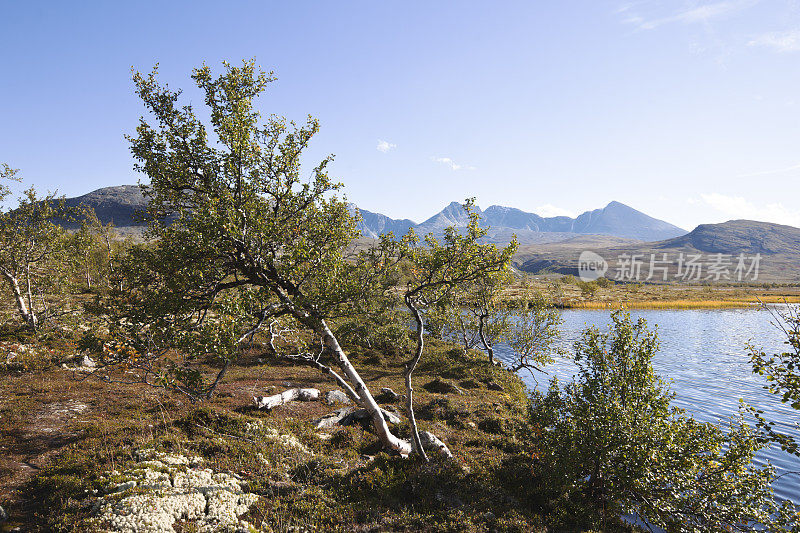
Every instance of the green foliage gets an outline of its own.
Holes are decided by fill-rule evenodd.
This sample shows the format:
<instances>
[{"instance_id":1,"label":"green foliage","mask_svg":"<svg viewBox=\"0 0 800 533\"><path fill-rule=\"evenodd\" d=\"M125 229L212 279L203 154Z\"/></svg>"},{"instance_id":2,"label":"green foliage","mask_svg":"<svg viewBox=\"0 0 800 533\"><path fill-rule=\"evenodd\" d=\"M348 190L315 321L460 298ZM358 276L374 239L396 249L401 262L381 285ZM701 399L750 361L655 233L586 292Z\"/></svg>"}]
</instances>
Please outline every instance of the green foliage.
<instances>
[{"instance_id":1,"label":"green foliage","mask_svg":"<svg viewBox=\"0 0 800 533\"><path fill-rule=\"evenodd\" d=\"M753 371L765 377L768 383L766 387L772 393L780 396L781 401L800 411L800 310L796 306L788 308L784 311L776 311L771 308L764 306L772 315L775 326L780 328L786 338L784 342L787 347L785 352L770 355L752 345L749 346L751 362L753 366ZM760 412L754 411L760 427L765 430L769 438L781 445L782 449L796 455L800 456L800 446L797 441L789 435L774 430L775 422L765 420ZM795 422L795 426L800 428L800 423Z\"/></svg>"},{"instance_id":2,"label":"green foliage","mask_svg":"<svg viewBox=\"0 0 800 533\"><path fill-rule=\"evenodd\" d=\"M517 247L516 241L511 242L505 249L499 251L494 244L481 243L480 239L486 235L486 230L480 226L480 216L473 210L474 199L468 199L463 206L469 221L466 227L461 231L454 227L446 228L442 242L429 233L421 243L412 228L401 240L396 240L392 234L384 235L377 250L380 258L388 257L395 258L389 271L396 270L401 261L410 265L403 294L403 300L416 325L415 348L405 365L404 374L406 386L406 407L409 417L413 441L413 450L426 461L426 455L421 444L414 414L413 399L412 374L422 358L424 347L424 334L426 327L433 326L435 330L441 325L438 320L442 310L457 304L460 292L471 286L492 283L504 274ZM434 320L432 324L427 318L429 310L434 310ZM382 261L378 266L378 271L385 265Z\"/></svg>"},{"instance_id":3,"label":"green foliage","mask_svg":"<svg viewBox=\"0 0 800 533\"><path fill-rule=\"evenodd\" d=\"M606 519L623 514L634 515L669 531L713 531L750 530L754 522L778 529L786 525L773 522L771 514L775 510L769 485L773 478L772 467L756 468L752 463L753 456L762 446L755 435L741 419L732 421L728 433L711 424L697 422L669 404L672 396L666 384L653 372L651 361L658 348L657 334L648 329L643 318L634 323L627 314L615 312L611 331L602 334L596 327L586 330L575 346L575 358L580 370L577 380L561 388L554 379L547 396L534 396L532 409L534 426L545 428L541 448L545 465L542 469L556 494L575 503L584 525L596 527Z\"/></svg>"},{"instance_id":4,"label":"green foliage","mask_svg":"<svg viewBox=\"0 0 800 533\"><path fill-rule=\"evenodd\" d=\"M614 281L605 277L599 277L598 279L594 280L594 282L598 287L605 288L609 288L613 286L614 285Z\"/></svg>"},{"instance_id":5,"label":"green foliage","mask_svg":"<svg viewBox=\"0 0 800 533\"><path fill-rule=\"evenodd\" d=\"M0 273L13 300L19 317L27 328L35 331L56 316L64 316L64 299L59 297L69 292L73 263L70 259L71 250L65 230L55 223L68 214L61 200L51 193L41 198L33 188L29 188L18 198L15 206L0 211ZM16 170L3 163L0 178L19 181ZM5 200L12 192L3 182L0 186L0 200Z\"/></svg>"},{"instance_id":6,"label":"green foliage","mask_svg":"<svg viewBox=\"0 0 800 533\"><path fill-rule=\"evenodd\" d=\"M541 366L552 362L553 344L558 336L558 328L563 321L560 312L539 293L525 287L522 298L518 300L514 318L511 324L504 333L502 338L514 351L513 371L537 369Z\"/></svg>"},{"instance_id":7,"label":"green foliage","mask_svg":"<svg viewBox=\"0 0 800 533\"><path fill-rule=\"evenodd\" d=\"M580 289L583 296L592 296L598 291L599 285L594 281L590 281L576 280L576 286Z\"/></svg>"},{"instance_id":8,"label":"green foliage","mask_svg":"<svg viewBox=\"0 0 800 533\"><path fill-rule=\"evenodd\" d=\"M360 346L373 350L379 350L385 353L397 354L409 350L410 340L407 316L396 311L397 299L392 294L384 293L374 295L357 306L358 311L348 316L340 318L335 321L334 333L340 341L348 345Z\"/></svg>"},{"instance_id":9,"label":"green foliage","mask_svg":"<svg viewBox=\"0 0 800 533\"><path fill-rule=\"evenodd\" d=\"M93 209L83 206L77 209L76 217L80 222L80 227L69 236L69 246L73 252L72 257L74 268L80 275L87 291L95 289L107 288L111 281L114 269L114 264L124 248L131 243L119 239L114 230L112 223L103 224L99 219Z\"/></svg>"},{"instance_id":10,"label":"green foliage","mask_svg":"<svg viewBox=\"0 0 800 533\"><path fill-rule=\"evenodd\" d=\"M479 242L486 234L486 229L480 226L480 218L473 208L475 199L469 199L462 205L470 221L463 230L453 227L446 228L441 242L430 233L421 240L412 229L401 240L395 240L392 234L384 235L380 246L385 255L401 258L408 266L405 282L404 298L418 308L425 308L444 303L457 303L458 290L464 290L472 284L488 284L497 285L507 271L508 265L517 247L516 240L500 251L494 244Z\"/></svg>"},{"instance_id":11,"label":"green foliage","mask_svg":"<svg viewBox=\"0 0 800 533\"><path fill-rule=\"evenodd\" d=\"M110 316L112 335L133 349L109 353L104 363L124 363L144 370L150 383L161 384L197 397L209 396L228 366L258 333L281 320L289 327L316 331L318 335L331 334L323 320L348 320L375 304L374 294L381 295L380 274L367 261L347 256L348 247L358 231L345 201L334 194L342 187L327 175L329 156L312 169L309 180L301 178L300 157L320 127L312 117L302 127L275 115L263 121L254 101L275 78L257 68L252 60L235 67L225 62L225 73L215 78L207 65L195 70L192 77L204 95L211 123L200 121L191 105L179 106L180 93L158 84L155 70L148 75L133 73L137 91L153 120L141 119L136 135L129 138L137 169L151 178L144 190L149 199L149 245L130 250L119 262L111 297L105 302L104 313ZM211 362L221 370L211 382L191 367L198 361Z\"/></svg>"}]
</instances>

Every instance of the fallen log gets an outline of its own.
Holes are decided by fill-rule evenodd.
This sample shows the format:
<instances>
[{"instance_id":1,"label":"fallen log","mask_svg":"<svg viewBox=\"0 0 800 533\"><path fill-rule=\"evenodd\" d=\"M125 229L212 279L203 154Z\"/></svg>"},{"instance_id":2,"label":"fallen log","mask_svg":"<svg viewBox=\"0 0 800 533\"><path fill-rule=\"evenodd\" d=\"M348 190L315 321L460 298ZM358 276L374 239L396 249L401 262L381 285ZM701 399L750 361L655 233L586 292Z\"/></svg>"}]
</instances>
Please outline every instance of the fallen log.
<instances>
[{"instance_id":1,"label":"fallen log","mask_svg":"<svg viewBox=\"0 0 800 533\"><path fill-rule=\"evenodd\" d=\"M296 400L303 401L312 401L320 399L320 390L313 388L293 388L272 396L266 396L254 397L254 402L257 408L270 410L276 407Z\"/></svg>"}]
</instances>

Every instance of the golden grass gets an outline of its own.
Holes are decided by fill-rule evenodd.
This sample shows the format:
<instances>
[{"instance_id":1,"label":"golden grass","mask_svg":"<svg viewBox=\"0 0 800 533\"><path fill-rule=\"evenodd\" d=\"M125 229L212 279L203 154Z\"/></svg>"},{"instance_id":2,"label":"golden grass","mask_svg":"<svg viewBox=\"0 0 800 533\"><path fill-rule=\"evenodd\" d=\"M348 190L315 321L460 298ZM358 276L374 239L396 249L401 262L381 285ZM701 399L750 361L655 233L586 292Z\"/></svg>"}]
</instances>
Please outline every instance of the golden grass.
<instances>
[{"instance_id":1,"label":"golden grass","mask_svg":"<svg viewBox=\"0 0 800 533\"><path fill-rule=\"evenodd\" d=\"M759 299L765 303L800 303L800 297L794 296L771 296L722 299L690 299L652 300L644 299L640 300L618 301L582 301L564 302L563 307L575 309L618 309L623 307L631 309L712 309L737 308L746 308L759 305Z\"/></svg>"}]
</instances>

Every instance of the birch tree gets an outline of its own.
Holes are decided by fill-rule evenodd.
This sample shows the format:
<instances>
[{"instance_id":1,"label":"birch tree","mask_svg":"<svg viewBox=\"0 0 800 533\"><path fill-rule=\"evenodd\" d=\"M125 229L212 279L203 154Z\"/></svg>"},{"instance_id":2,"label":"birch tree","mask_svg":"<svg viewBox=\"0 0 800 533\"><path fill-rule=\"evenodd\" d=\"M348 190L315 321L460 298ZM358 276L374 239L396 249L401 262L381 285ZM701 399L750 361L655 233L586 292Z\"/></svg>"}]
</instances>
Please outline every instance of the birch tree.
<instances>
[{"instance_id":1,"label":"birch tree","mask_svg":"<svg viewBox=\"0 0 800 533\"><path fill-rule=\"evenodd\" d=\"M300 159L320 126L311 116L302 126L275 115L263 119L254 102L275 78L258 68L252 60L236 66L225 63L224 73L215 77L208 65L194 70L192 78L204 96L208 124L199 119L191 105L179 106L180 93L158 83L156 68L148 75L133 73L136 90L150 115L142 118L135 134L129 138L137 169L150 179L144 191L149 198L149 236L155 238L150 246L133 249L120 267L122 290L115 291L119 307L116 324L125 331L130 346L117 346L105 355L104 363L134 362L151 371L155 379L188 392L188 386L199 386L210 395L232 361L253 338L276 320L289 320L320 341L321 351L298 359L330 375L356 403L368 411L377 436L385 447L407 456L411 444L391 433L376 401L330 327L330 321L348 315L374 291L380 291L381 272L371 267L373 263L346 258L349 246L358 233L345 201L337 195L342 186L329 177L327 168L333 157L326 157L302 176ZM178 347L197 357L213 356L221 370L210 383L201 384L198 376L175 364L171 373L159 372L156 357Z\"/></svg>"},{"instance_id":2,"label":"birch tree","mask_svg":"<svg viewBox=\"0 0 800 533\"><path fill-rule=\"evenodd\" d=\"M0 211L0 273L13 299L17 313L27 329L35 331L56 311L49 297L63 289L69 265L60 254L65 248L65 230L55 223L64 213L63 204L51 193L41 199L33 188L29 188L19 197L16 205ZM4 163L0 172L0 179L19 181L17 170ZM5 200L12 194L10 189L4 182L0 187L0 200Z\"/></svg>"},{"instance_id":3,"label":"birch tree","mask_svg":"<svg viewBox=\"0 0 800 533\"><path fill-rule=\"evenodd\" d=\"M472 209L474 201L470 199L463 205L470 221L462 232L453 227L447 228L441 242L431 234L420 240L413 231L397 242L391 234L384 237L382 244L385 249L392 250L385 255L400 258L411 264L410 273L402 298L415 323L415 346L403 369L406 392L406 407L411 429L413 450L424 460L428 460L421 442L414 412L412 376L423 355L424 349L424 335L427 311L436 309L438 305L453 305L460 290L469 284L480 283L488 277L505 272L516 249L515 241L500 251L494 244L479 243L487 231L479 225L479 215Z\"/></svg>"}]
</instances>

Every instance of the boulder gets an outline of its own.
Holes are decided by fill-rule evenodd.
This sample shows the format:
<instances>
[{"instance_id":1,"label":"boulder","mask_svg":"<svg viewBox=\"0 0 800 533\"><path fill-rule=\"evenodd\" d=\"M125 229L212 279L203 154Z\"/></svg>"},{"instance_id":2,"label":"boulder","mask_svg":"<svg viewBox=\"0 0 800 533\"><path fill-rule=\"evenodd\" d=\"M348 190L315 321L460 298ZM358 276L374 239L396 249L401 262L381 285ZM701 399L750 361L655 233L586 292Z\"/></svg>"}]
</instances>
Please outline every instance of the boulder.
<instances>
[{"instance_id":1,"label":"boulder","mask_svg":"<svg viewBox=\"0 0 800 533\"><path fill-rule=\"evenodd\" d=\"M371 418L369 412L363 408L362 409L358 409L350 413L339 421L339 424L344 426L359 422L368 422ZM400 423L400 418L395 414L385 410L381 409L384 418L388 423L396 425Z\"/></svg>"},{"instance_id":2,"label":"boulder","mask_svg":"<svg viewBox=\"0 0 800 533\"><path fill-rule=\"evenodd\" d=\"M355 410L353 407L346 407L324 416L316 421L315 425L315 429L328 429L340 424L341 421Z\"/></svg>"},{"instance_id":3,"label":"boulder","mask_svg":"<svg viewBox=\"0 0 800 533\"><path fill-rule=\"evenodd\" d=\"M351 399L343 392L339 390L333 390L325 393L323 402L328 405L343 404L348 405L353 403Z\"/></svg>"},{"instance_id":4,"label":"boulder","mask_svg":"<svg viewBox=\"0 0 800 533\"><path fill-rule=\"evenodd\" d=\"M400 395L396 393L390 388L386 387L387 388L381 388L379 394L374 399L380 403L395 403L400 399Z\"/></svg>"},{"instance_id":5,"label":"boulder","mask_svg":"<svg viewBox=\"0 0 800 533\"><path fill-rule=\"evenodd\" d=\"M448 458L452 458L453 454L443 442L432 433L426 431L422 431L419 433L422 446L425 451L431 453L437 453Z\"/></svg>"}]
</instances>

